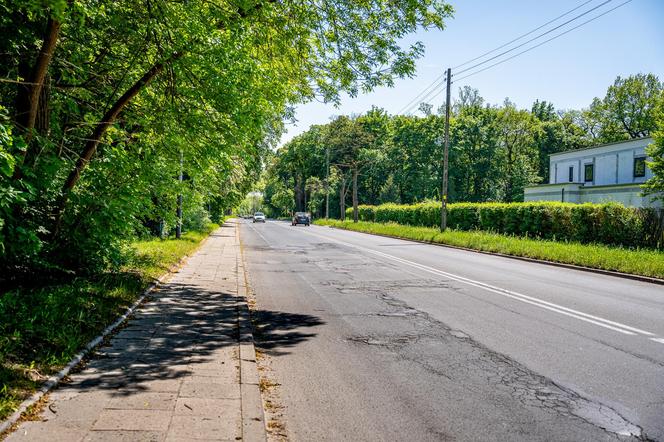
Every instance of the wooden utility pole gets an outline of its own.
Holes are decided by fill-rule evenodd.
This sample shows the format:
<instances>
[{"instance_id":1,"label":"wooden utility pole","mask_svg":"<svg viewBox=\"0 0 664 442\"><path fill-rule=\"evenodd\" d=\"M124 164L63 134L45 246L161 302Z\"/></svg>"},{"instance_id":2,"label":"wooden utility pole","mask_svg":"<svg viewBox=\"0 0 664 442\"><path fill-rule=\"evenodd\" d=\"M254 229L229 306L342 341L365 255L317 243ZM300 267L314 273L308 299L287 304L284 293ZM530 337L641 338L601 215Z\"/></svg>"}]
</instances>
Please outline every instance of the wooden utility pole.
<instances>
[{"instance_id":1,"label":"wooden utility pole","mask_svg":"<svg viewBox=\"0 0 664 442\"><path fill-rule=\"evenodd\" d=\"M329 173L330 169L329 160L329 146L327 146L326 149L326 177L325 184L326 198L325 219L329 219Z\"/></svg>"},{"instance_id":2,"label":"wooden utility pole","mask_svg":"<svg viewBox=\"0 0 664 442\"><path fill-rule=\"evenodd\" d=\"M447 212L448 176L448 163L449 141L449 122L450 118L451 84L451 68L447 68L447 72L446 87L447 85L446 96L445 132L444 146L443 175L441 200L441 223L440 228L441 232L446 230L447 226Z\"/></svg>"}]
</instances>

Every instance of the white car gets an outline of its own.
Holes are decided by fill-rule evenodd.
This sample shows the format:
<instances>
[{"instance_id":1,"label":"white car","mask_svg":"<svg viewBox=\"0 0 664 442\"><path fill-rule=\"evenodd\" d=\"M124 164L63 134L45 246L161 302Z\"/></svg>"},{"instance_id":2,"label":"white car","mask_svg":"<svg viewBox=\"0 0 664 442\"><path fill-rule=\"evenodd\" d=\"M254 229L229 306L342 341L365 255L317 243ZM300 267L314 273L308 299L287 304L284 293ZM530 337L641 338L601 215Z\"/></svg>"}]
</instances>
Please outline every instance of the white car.
<instances>
[{"instance_id":1,"label":"white car","mask_svg":"<svg viewBox=\"0 0 664 442\"><path fill-rule=\"evenodd\" d=\"M260 222L266 223L266 218L263 212L256 212L253 217L253 223Z\"/></svg>"}]
</instances>

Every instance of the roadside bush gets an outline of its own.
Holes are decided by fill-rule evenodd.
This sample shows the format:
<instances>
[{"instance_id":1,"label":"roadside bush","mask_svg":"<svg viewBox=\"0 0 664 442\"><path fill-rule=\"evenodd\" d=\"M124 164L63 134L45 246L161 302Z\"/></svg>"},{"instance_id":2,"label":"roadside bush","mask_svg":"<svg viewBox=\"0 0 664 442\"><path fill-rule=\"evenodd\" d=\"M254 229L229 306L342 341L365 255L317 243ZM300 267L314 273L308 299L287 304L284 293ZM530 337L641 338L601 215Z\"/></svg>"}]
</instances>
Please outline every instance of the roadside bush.
<instances>
[{"instance_id":1,"label":"roadside bush","mask_svg":"<svg viewBox=\"0 0 664 442\"><path fill-rule=\"evenodd\" d=\"M200 206L195 206L185 213L183 221L183 228L186 230L195 230L200 231L204 230L211 221L209 214L204 208Z\"/></svg>"},{"instance_id":2,"label":"roadside bush","mask_svg":"<svg viewBox=\"0 0 664 442\"><path fill-rule=\"evenodd\" d=\"M631 208L615 203L597 204L580 204L549 202L529 202L527 203L456 203L448 205L448 226L453 229L465 231L480 230L509 235L586 243L598 243L617 246L631 247L664 248L664 220L661 213L655 209ZM375 206L363 205L359 207L359 218L363 221L387 223L392 222L416 226L435 227L440 224L440 203L429 202L410 205L386 204ZM352 216L352 209L348 209L347 216Z\"/></svg>"}]
</instances>

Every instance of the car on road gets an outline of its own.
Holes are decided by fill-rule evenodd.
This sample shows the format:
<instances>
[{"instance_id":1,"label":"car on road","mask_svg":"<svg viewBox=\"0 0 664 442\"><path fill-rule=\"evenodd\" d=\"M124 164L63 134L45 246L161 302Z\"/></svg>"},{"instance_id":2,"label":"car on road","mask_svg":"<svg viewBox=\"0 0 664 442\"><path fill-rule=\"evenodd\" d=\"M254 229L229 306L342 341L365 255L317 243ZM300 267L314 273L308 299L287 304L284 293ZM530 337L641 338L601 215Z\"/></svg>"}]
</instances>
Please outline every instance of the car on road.
<instances>
[{"instance_id":1,"label":"car on road","mask_svg":"<svg viewBox=\"0 0 664 442\"><path fill-rule=\"evenodd\" d=\"M256 212L253 217L253 223L261 222L265 223L266 222L266 218L263 212Z\"/></svg>"},{"instance_id":2,"label":"car on road","mask_svg":"<svg viewBox=\"0 0 664 442\"><path fill-rule=\"evenodd\" d=\"M304 224L305 226L309 226L311 221L310 218L309 214L304 212L296 212L293 217L292 220L292 226L295 226L299 224Z\"/></svg>"}]
</instances>

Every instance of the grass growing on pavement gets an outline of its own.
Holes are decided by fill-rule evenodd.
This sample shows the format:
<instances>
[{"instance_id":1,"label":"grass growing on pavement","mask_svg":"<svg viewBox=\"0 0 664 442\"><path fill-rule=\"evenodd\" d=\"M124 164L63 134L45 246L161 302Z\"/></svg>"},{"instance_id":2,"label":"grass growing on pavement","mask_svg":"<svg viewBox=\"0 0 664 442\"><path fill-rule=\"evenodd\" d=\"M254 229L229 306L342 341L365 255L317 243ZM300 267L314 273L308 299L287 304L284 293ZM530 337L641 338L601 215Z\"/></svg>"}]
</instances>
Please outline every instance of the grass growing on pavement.
<instances>
[{"instance_id":1,"label":"grass growing on pavement","mask_svg":"<svg viewBox=\"0 0 664 442\"><path fill-rule=\"evenodd\" d=\"M130 306L152 281L168 271L183 257L193 252L204 238L218 226L212 223L203 231L192 231L184 233L179 241L173 238L134 241L129 246L133 251L129 255L129 261L120 271L87 277L76 278L66 283L27 289L17 289L0 294L0 389L0 421L11 414L25 398L32 394L47 377L60 369L79 351Z\"/></svg>"},{"instance_id":2,"label":"grass growing on pavement","mask_svg":"<svg viewBox=\"0 0 664 442\"><path fill-rule=\"evenodd\" d=\"M484 251L557 262L658 278L664 278L664 252L649 250L629 249L599 245L592 245L515 237L479 231L461 231L449 230L443 233L434 228L406 226L394 223L379 223L330 220L319 220L314 223L355 231L385 235L399 238L438 243Z\"/></svg>"}]
</instances>

